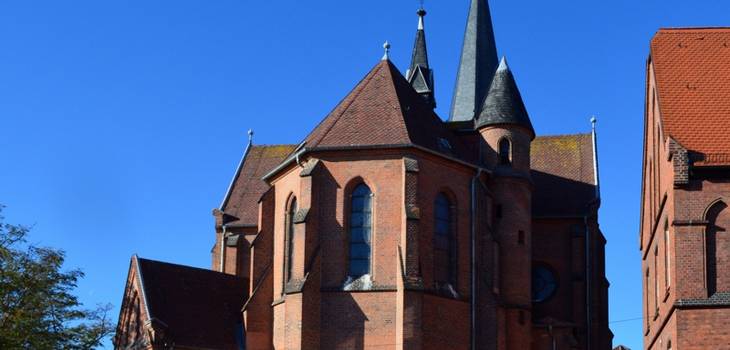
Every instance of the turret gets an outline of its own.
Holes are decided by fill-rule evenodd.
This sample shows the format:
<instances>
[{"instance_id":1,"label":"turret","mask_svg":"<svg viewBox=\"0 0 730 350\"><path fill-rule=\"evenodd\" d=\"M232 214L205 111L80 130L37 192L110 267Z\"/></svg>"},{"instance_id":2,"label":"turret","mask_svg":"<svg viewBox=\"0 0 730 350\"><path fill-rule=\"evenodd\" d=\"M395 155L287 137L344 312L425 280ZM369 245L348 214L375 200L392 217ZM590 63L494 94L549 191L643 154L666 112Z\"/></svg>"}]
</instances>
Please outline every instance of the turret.
<instances>
[{"instance_id":1,"label":"turret","mask_svg":"<svg viewBox=\"0 0 730 350\"><path fill-rule=\"evenodd\" d=\"M486 145L481 159L491 168L511 169L529 177L530 161L530 143L536 136L531 122L515 80L505 58L503 58L495 73L490 89L483 103L482 109L475 123L475 127L481 134Z\"/></svg>"},{"instance_id":2,"label":"turret","mask_svg":"<svg viewBox=\"0 0 730 350\"><path fill-rule=\"evenodd\" d=\"M530 342L532 302L530 285L532 266L532 188L530 177L530 145L535 136L534 131L517 85L505 59L503 59L496 71L488 93L483 102L481 111L475 121L475 127L482 136L482 160L489 168L494 169L492 179L489 184L496 205L493 226L500 249L500 300L504 306L506 325L503 336L511 340L508 349L530 349Z\"/></svg>"},{"instance_id":3,"label":"turret","mask_svg":"<svg viewBox=\"0 0 730 350\"><path fill-rule=\"evenodd\" d=\"M428 60L425 32L424 18L427 13L422 7L417 13L419 17L418 27L414 46L412 56L410 67L406 74L406 78L411 85L423 98L431 108L435 108L436 104L434 94L434 81L433 72L430 68Z\"/></svg>"}]
</instances>

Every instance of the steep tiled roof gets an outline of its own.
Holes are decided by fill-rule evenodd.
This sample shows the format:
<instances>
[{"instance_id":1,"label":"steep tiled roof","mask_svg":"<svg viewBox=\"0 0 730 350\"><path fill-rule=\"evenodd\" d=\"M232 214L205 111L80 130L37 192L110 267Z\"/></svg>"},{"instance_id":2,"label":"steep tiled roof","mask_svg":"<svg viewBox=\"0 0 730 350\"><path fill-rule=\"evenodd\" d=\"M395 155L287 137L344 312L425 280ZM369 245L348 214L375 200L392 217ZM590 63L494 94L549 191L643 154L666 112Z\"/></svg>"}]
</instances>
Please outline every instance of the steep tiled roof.
<instances>
[{"instance_id":1,"label":"steep tiled roof","mask_svg":"<svg viewBox=\"0 0 730 350\"><path fill-rule=\"evenodd\" d=\"M730 164L730 83L730 28L688 28L684 29L661 29L651 42L651 57L654 67L659 103L665 135L672 136L682 145L688 149L705 155L704 164Z\"/></svg>"},{"instance_id":2,"label":"steep tiled roof","mask_svg":"<svg viewBox=\"0 0 730 350\"><path fill-rule=\"evenodd\" d=\"M268 190L269 185L261 179L265 174L273 169L279 164L295 149L296 145L269 145L267 146L251 146L248 150L236 175L221 209L227 214L237 218L236 224L253 225L257 224L258 214L258 202L263 193Z\"/></svg>"},{"instance_id":3,"label":"steep tiled roof","mask_svg":"<svg viewBox=\"0 0 730 350\"><path fill-rule=\"evenodd\" d=\"M459 139L447 128L445 124L413 89L393 64L388 60L383 60L373 68L370 72L349 94L305 139L305 148L316 149L336 147L363 146L418 145L451 156L468 157L467 152L459 152L464 149Z\"/></svg>"},{"instance_id":4,"label":"steep tiled roof","mask_svg":"<svg viewBox=\"0 0 730 350\"><path fill-rule=\"evenodd\" d=\"M563 217L582 216L587 213L588 204L595 199L595 193L592 136L587 134L537 137L531 144L531 157L532 177L535 184L535 189L533 195L533 215L540 217Z\"/></svg>"},{"instance_id":5,"label":"steep tiled roof","mask_svg":"<svg viewBox=\"0 0 730 350\"><path fill-rule=\"evenodd\" d=\"M247 296L247 282L243 279L213 271L138 258L139 267L145 298L151 317L163 322L166 326L166 335L170 337L176 346L181 346L211 349L234 348L237 341L236 336L241 326L241 309Z\"/></svg>"}]
</instances>

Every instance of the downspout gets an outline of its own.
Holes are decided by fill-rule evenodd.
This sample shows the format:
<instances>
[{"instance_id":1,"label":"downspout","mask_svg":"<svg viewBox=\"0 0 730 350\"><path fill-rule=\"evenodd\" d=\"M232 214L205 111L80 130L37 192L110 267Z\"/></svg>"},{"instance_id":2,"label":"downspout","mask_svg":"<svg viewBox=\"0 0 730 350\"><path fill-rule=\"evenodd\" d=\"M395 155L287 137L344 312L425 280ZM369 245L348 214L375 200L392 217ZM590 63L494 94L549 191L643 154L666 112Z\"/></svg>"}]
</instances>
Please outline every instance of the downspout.
<instances>
[{"instance_id":1,"label":"downspout","mask_svg":"<svg viewBox=\"0 0 730 350\"><path fill-rule=\"evenodd\" d=\"M219 253L220 261L220 271L221 273L225 273L224 267L225 263L225 248L226 246L225 241L225 237L227 229L227 228L226 224L222 225L222 229L220 243L220 255Z\"/></svg>"},{"instance_id":2,"label":"downspout","mask_svg":"<svg viewBox=\"0 0 730 350\"><path fill-rule=\"evenodd\" d=\"M470 307L471 349L476 350L476 296L477 298L476 289L476 282L477 280L476 275L477 271L476 254L476 207L477 183L482 172L482 168L478 168L477 172L471 183L471 200L470 211L471 225L470 229L471 247L470 253L471 267L471 300Z\"/></svg>"}]
</instances>

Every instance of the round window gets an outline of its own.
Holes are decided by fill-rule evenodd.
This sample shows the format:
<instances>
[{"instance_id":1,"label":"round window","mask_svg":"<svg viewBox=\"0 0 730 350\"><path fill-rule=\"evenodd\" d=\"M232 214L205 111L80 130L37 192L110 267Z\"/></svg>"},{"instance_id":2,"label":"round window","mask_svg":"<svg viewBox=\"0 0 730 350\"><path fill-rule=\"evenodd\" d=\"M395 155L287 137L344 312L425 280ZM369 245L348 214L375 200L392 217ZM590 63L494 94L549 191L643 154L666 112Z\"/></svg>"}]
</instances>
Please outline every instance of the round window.
<instances>
[{"instance_id":1,"label":"round window","mask_svg":"<svg viewBox=\"0 0 730 350\"><path fill-rule=\"evenodd\" d=\"M532 276L532 301L536 303L544 302L551 298L555 294L558 285L556 276L552 270L545 266L538 266L533 267Z\"/></svg>"}]
</instances>

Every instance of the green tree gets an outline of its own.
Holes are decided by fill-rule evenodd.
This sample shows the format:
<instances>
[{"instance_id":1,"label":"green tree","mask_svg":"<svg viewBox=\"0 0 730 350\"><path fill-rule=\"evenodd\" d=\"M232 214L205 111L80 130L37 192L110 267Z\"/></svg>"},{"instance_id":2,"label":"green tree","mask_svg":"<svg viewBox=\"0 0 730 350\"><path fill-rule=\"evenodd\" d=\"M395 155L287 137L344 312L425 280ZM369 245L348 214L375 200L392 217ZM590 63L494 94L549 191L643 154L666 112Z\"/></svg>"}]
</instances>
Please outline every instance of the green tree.
<instances>
[{"instance_id":1,"label":"green tree","mask_svg":"<svg viewBox=\"0 0 730 350\"><path fill-rule=\"evenodd\" d=\"M74 294L78 281L85 275L79 270L64 271L63 266L66 254L61 250L28 244L29 227L7 224L2 215L3 206L0 205L0 349L92 349L99 346L104 339L113 333L114 326L108 316L111 305L100 306L93 310L84 310Z\"/></svg>"}]
</instances>

